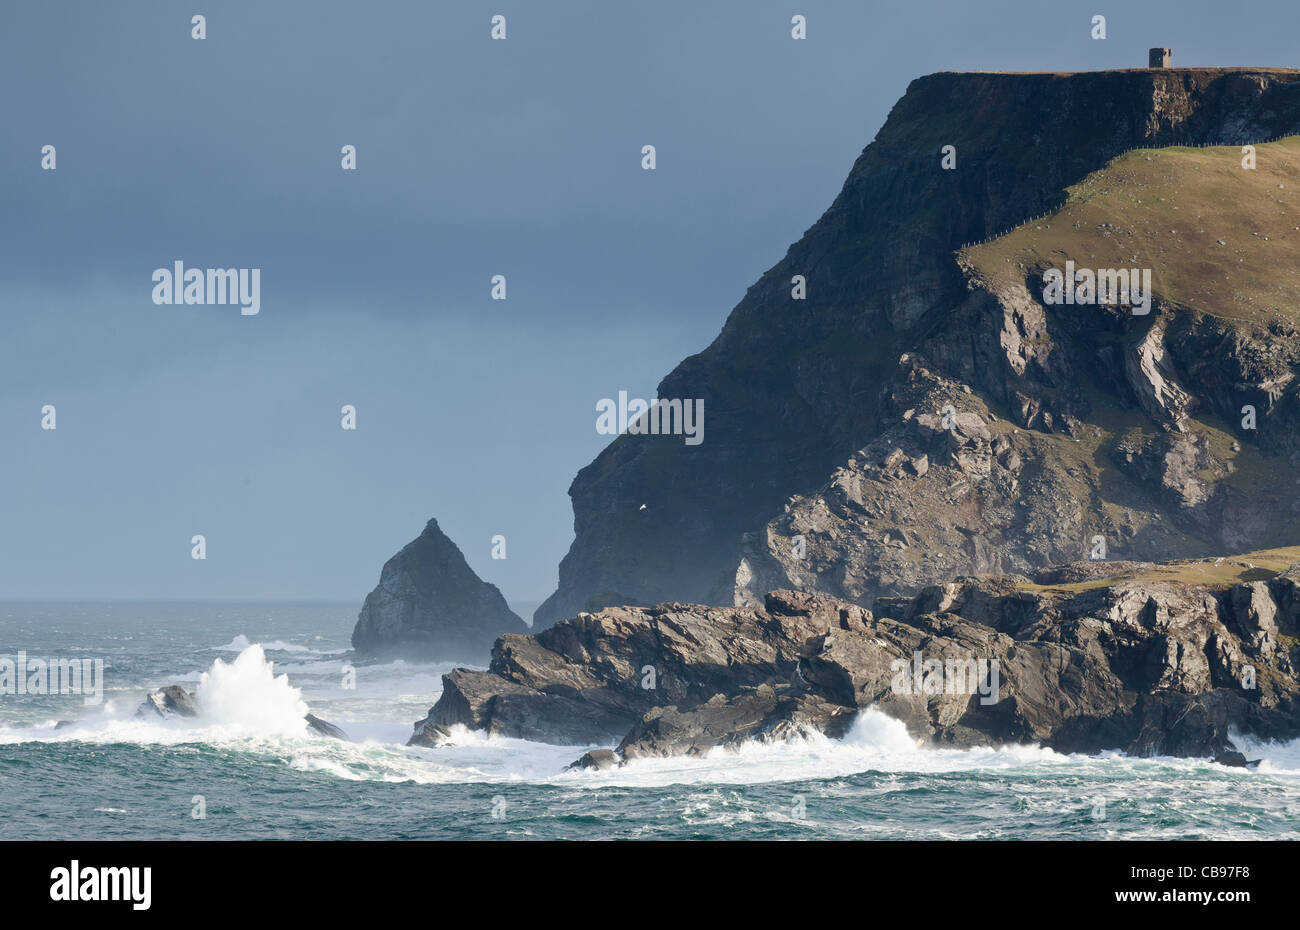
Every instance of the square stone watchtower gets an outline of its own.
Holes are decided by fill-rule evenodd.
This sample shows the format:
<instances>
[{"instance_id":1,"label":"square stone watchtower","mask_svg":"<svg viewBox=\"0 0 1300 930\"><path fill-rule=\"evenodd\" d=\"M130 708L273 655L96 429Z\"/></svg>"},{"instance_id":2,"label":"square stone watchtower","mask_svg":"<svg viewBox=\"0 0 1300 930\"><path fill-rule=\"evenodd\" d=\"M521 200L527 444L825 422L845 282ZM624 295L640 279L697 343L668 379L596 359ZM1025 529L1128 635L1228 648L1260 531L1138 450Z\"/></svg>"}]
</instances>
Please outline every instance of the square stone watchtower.
<instances>
[{"instance_id":1,"label":"square stone watchtower","mask_svg":"<svg viewBox=\"0 0 1300 930\"><path fill-rule=\"evenodd\" d=\"M1168 48L1150 48L1148 68L1166 68L1171 67L1172 50Z\"/></svg>"}]
</instances>

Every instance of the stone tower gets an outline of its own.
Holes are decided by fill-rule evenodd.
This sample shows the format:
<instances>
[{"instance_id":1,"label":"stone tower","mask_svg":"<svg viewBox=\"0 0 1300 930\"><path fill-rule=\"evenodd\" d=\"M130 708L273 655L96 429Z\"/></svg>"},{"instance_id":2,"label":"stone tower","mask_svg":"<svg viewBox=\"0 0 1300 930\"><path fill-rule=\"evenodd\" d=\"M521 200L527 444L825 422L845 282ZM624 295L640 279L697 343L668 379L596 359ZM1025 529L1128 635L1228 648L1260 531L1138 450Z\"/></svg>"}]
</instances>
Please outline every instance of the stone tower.
<instances>
[{"instance_id":1,"label":"stone tower","mask_svg":"<svg viewBox=\"0 0 1300 930\"><path fill-rule=\"evenodd\" d=\"M1149 51L1149 60L1148 67L1153 68L1167 68L1171 66L1172 51L1168 48L1151 48Z\"/></svg>"}]
</instances>

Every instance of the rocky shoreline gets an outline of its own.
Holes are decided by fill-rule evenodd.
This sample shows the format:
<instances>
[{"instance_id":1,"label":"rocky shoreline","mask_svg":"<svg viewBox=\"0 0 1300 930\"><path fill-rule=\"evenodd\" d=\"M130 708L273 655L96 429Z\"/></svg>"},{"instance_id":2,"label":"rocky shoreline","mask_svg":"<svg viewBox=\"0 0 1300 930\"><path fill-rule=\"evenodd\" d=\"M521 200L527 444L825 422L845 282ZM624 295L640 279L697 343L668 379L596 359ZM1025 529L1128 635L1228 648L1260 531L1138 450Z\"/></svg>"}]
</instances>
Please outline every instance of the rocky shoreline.
<instances>
[{"instance_id":1,"label":"rocky shoreline","mask_svg":"<svg viewBox=\"0 0 1300 930\"><path fill-rule=\"evenodd\" d=\"M576 765L605 767L640 757L694 754L755 739L778 740L814 732L840 737L860 710L871 706L904 723L916 739L956 747L1034 742L1065 753L1117 750L1132 754L1217 758L1225 764L1247 764L1231 742L1234 734L1281 739L1300 737L1300 642L1300 561L1282 572L1268 572L1247 561L1227 563L1243 580L1233 584L1180 580L1222 569L1223 560L1168 564L1078 563L1031 579L1017 575L971 577L927 588L915 598L879 598L875 611L837 599L788 590L769 592L762 607L723 608L670 603L651 608L613 607L567 619L535 635L505 635L496 642L488 670L457 669L444 677L442 696L415 728L410 745L437 747L454 741L454 725L492 734L560 744L618 744L585 754Z\"/></svg>"}]
</instances>

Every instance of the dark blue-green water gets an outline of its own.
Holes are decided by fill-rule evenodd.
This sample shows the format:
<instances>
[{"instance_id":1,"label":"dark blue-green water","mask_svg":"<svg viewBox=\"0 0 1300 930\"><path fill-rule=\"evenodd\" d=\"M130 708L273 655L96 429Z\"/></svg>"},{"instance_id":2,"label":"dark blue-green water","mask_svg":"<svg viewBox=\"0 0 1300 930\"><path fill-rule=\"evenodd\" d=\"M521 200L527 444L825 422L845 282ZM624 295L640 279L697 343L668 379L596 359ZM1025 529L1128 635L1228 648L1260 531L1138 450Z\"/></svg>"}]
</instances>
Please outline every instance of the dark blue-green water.
<instances>
[{"instance_id":1,"label":"dark blue-green water","mask_svg":"<svg viewBox=\"0 0 1300 930\"><path fill-rule=\"evenodd\" d=\"M645 760L607 772L565 772L564 767L591 746L558 747L463 734L455 749L405 748L413 724L437 699L445 664L356 664L355 688L344 687L354 607L327 605L0 604L0 658L103 659L104 688L100 704L77 695L0 695L0 806L11 837L50 839L266 838L305 839L487 839L1140 838L1300 838L1300 744L1246 746L1249 755L1266 759L1257 771L1229 769L1194 760L1064 756L1030 745L966 751L918 748L897 723L867 711L843 741L816 739L685 759ZM190 720L137 720L132 715L147 690L173 682L198 693L203 713ZM347 743L311 736L300 722L306 708L348 731Z\"/></svg>"}]
</instances>

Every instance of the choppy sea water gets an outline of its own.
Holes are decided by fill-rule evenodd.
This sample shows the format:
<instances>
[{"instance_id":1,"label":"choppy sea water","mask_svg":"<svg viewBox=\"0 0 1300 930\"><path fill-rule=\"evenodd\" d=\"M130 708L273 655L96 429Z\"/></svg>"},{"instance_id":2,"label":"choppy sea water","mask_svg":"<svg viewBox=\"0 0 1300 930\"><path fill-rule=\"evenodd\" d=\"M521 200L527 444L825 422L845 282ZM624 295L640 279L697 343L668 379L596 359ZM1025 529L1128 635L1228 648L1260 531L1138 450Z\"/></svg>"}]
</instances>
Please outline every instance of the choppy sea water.
<instances>
[{"instance_id":1,"label":"choppy sea water","mask_svg":"<svg viewBox=\"0 0 1300 930\"><path fill-rule=\"evenodd\" d=\"M945 839L1267 839L1300 838L1300 743L1243 745L1249 757L1265 759L1258 770L1229 769L1194 760L1062 755L1033 745L959 751L917 747L899 724L875 712L863 712L845 739L753 746L703 757L640 761L605 773L563 770L590 746L553 746L465 733L457 749L406 748L412 725L435 702L447 664L357 664L355 690L342 687L356 607L336 605L0 604L0 657L103 658L105 685L102 704L87 707L80 695L0 695L0 810L12 836L42 839ZM198 692L204 711L198 719L138 720L132 716L146 691L173 682ZM352 743L309 735L300 720L306 708L346 730Z\"/></svg>"}]
</instances>

